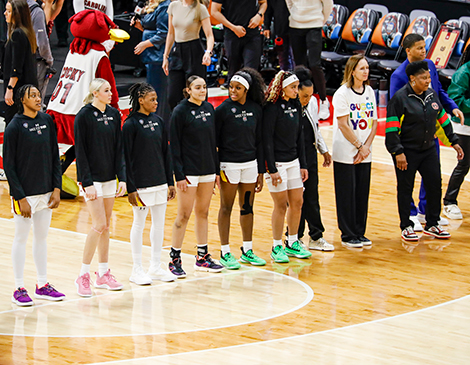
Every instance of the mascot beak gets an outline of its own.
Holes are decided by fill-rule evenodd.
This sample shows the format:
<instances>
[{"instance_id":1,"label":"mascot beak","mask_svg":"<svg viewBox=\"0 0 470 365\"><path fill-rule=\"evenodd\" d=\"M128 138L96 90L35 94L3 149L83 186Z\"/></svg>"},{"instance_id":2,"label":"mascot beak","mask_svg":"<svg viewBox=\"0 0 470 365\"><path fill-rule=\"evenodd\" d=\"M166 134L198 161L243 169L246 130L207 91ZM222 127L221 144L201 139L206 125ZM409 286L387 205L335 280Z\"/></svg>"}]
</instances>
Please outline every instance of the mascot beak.
<instances>
[{"instance_id":1,"label":"mascot beak","mask_svg":"<svg viewBox=\"0 0 470 365\"><path fill-rule=\"evenodd\" d=\"M125 40L128 40L130 37L129 33L121 29L111 29L109 32L110 39L116 42L121 43Z\"/></svg>"}]
</instances>

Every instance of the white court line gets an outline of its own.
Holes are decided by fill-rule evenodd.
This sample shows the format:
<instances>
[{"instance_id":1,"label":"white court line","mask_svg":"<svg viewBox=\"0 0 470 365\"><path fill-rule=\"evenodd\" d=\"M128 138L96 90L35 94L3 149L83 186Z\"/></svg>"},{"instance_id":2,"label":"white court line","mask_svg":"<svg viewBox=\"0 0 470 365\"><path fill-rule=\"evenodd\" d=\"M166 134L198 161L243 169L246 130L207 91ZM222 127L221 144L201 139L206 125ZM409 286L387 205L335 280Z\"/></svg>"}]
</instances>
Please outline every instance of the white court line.
<instances>
[{"instance_id":1,"label":"white court line","mask_svg":"<svg viewBox=\"0 0 470 365\"><path fill-rule=\"evenodd\" d=\"M252 267L248 266L240 270L216 274L210 276L190 279L179 279L175 282L153 286L142 286L134 289L117 291L90 298L79 298L56 302L50 302L35 307L52 306L61 306L67 303L82 300L86 301L95 298L105 296L118 295L122 293L138 290L154 289L160 286L165 286L195 281L215 279L231 275L239 275L249 271L258 271L280 276L284 279L294 281L306 290L306 297L302 303L292 308L281 313L255 320L242 322L234 324L188 330L152 333L138 333L107 335L58 335L54 336L44 335L21 335L9 333L0 333L2 335L25 337L63 338L110 337L137 336L156 335L173 334L211 330L240 326L265 321L286 315L296 311L307 305L314 298L314 292L310 286L298 279L266 269ZM49 231L54 230L82 236L86 236L87 234L51 227ZM24 308L17 308L1 312L0 315L7 313L24 310ZM113 241L124 244L130 245L129 242L113 239ZM183 253L183 255L193 257L194 255ZM0 218L0 220L11 221L10 219ZM150 248L149 246L144 246Z\"/></svg>"},{"instance_id":2,"label":"white court line","mask_svg":"<svg viewBox=\"0 0 470 365\"><path fill-rule=\"evenodd\" d=\"M114 364L154 359L161 359L183 355L198 354L217 351L220 350L230 350L238 348L267 344L290 340L294 340L328 333L337 332L358 327L360 327L377 323L384 322L403 317L416 314L455 303L465 299L470 298L470 294L463 297L429 307L406 313L362 323L341 327L300 335L293 336L270 340L261 341L250 343L216 348L183 352L172 354L136 358L104 362L93 363L89 363L86 365Z\"/></svg>"}]
</instances>

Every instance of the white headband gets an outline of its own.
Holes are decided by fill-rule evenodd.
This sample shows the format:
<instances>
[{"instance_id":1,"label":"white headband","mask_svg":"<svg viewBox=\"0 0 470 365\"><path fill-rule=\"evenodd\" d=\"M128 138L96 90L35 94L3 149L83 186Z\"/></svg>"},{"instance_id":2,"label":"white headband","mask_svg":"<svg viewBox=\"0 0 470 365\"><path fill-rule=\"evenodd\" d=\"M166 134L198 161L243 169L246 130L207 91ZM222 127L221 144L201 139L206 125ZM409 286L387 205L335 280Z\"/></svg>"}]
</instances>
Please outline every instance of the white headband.
<instances>
[{"instance_id":1,"label":"white headband","mask_svg":"<svg viewBox=\"0 0 470 365\"><path fill-rule=\"evenodd\" d=\"M250 86L248 80L243 77L244 76L238 75L234 75L231 79L230 81L235 81L240 83L241 84L248 90Z\"/></svg>"},{"instance_id":2,"label":"white headband","mask_svg":"<svg viewBox=\"0 0 470 365\"><path fill-rule=\"evenodd\" d=\"M294 74L292 74L292 75L285 79L282 83L282 88L284 88L289 85L299 80L297 76Z\"/></svg>"}]
</instances>

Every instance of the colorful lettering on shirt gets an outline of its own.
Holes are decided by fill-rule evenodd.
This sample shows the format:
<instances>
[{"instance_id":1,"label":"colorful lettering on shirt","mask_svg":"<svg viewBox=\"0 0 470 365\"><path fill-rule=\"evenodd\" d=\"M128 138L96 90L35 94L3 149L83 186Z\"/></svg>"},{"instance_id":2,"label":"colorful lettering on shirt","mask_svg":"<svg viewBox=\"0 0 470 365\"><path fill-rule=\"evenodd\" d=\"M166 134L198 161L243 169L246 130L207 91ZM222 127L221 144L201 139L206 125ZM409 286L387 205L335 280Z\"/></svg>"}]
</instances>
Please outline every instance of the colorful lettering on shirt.
<instances>
[{"instance_id":1,"label":"colorful lettering on shirt","mask_svg":"<svg viewBox=\"0 0 470 365\"><path fill-rule=\"evenodd\" d=\"M369 103L350 104L350 109L349 118L353 130L361 129L359 130L371 129L373 124L374 116L374 102L367 102Z\"/></svg>"}]
</instances>

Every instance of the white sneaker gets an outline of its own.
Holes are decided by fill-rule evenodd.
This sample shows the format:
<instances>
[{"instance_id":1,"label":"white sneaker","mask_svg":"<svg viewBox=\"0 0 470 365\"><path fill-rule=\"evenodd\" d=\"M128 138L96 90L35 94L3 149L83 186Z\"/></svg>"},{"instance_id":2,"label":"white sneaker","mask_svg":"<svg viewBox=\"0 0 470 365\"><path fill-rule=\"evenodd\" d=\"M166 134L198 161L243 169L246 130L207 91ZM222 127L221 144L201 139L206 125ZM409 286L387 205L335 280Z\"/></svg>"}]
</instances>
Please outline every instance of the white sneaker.
<instances>
[{"instance_id":1,"label":"white sneaker","mask_svg":"<svg viewBox=\"0 0 470 365\"><path fill-rule=\"evenodd\" d=\"M130 281L138 285L150 285L152 282L152 278L148 275L144 271L142 266L136 266L138 267L133 267L132 273L129 279L129 281Z\"/></svg>"},{"instance_id":2,"label":"white sneaker","mask_svg":"<svg viewBox=\"0 0 470 365\"><path fill-rule=\"evenodd\" d=\"M309 249L313 250L326 251L332 251L334 250L334 246L326 241L323 237L318 238L320 239L314 240L311 237L309 240Z\"/></svg>"},{"instance_id":3,"label":"white sneaker","mask_svg":"<svg viewBox=\"0 0 470 365\"><path fill-rule=\"evenodd\" d=\"M416 217L417 217L418 221L422 224L426 224L426 221L425 214L418 213Z\"/></svg>"},{"instance_id":4,"label":"white sneaker","mask_svg":"<svg viewBox=\"0 0 470 365\"><path fill-rule=\"evenodd\" d=\"M423 227L421 223L418 218L418 216L410 216L410 220L412 221L414 226L413 225L413 230L416 232L421 232L423 231Z\"/></svg>"},{"instance_id":5,"label":"white sneaker","mask_svg":"<svg viewBox=\"0 0 470 365\"><path fill-rule=\"evenodd\" d=\"M178 277L169 272L164 269L159 265L151 264L147 274L152 280L159 280L165 282L169 282L174 281L178 279Z\"/></svg>"},{"instance_id":6,"label":"white sneaker","mask_svg":"<svg viewBox=\"0 0 470 365\"><path fill-rule=\"evenodd\" d=\"M450 219L458 220L462 220L463 218L463 216L459 207L455 204L450 204L452 205L445 205L443 211L446 216Z\"/></svg>"},{"instance_id":7,"label":"white sneaker","mask_svg":"<svg viewBox=\"0 0 470 365\"><path fill-rule=\"evenodd\" d=\"M326 97L325 101L320 101L319 106L319 111L318 116L320 120L325 120L329 118L330 114L330 109L329 111L330 104L328 99Z\"/></svg>"},{"instance_id":8,"label":"white sneaker","mask_svg":"<svg viewBox=\"0 0 470 365\"><path fill-rule=\"evenodd\" d=\"M449 225L449 221L445 218L441 216L439 218L438 225L445 226ZM417 217L418 221L422 224L426 224L426 219L424 214L418 213ZM416 228L415 231L417 231Z\"/></svg>"}]
</instances>

